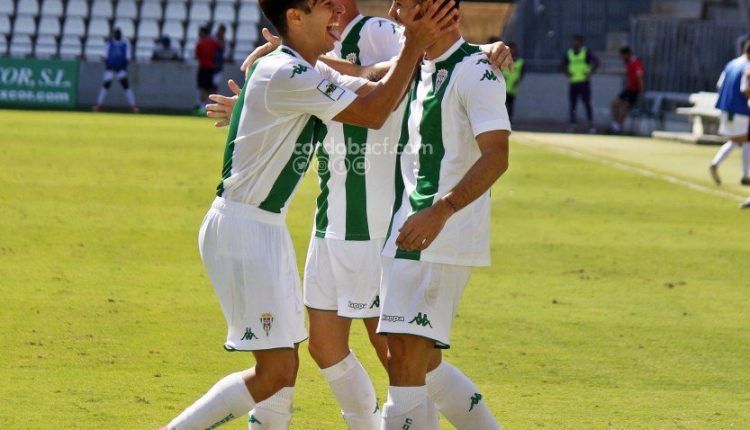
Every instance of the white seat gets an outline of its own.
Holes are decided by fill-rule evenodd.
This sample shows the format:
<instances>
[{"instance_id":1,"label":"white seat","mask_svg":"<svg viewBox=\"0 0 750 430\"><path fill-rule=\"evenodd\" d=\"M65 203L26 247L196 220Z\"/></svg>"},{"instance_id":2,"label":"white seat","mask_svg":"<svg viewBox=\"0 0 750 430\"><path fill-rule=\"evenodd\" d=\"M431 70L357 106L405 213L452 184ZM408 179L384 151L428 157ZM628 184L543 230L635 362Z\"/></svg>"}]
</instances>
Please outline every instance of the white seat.
<instances>
[{"instance_id":1,"label":"white seat","mask_svg":"<svg viewBox=\"0 0 750 430\"><path fill-rule=\"evenodd\" d=\"M186 36L186 39L195 40L199 39L199 29L207 23L199 21L192 21L188 24Z\"/></svg>"},{"instance_id":2,"label":"white seat","mask_svg":"<svg viewBox=\"0 0 750 430\"><path fill-rule=\"evenodd\" d=\"M110 33L110 28L108 19L97 17L99 18L92 18L89 23L88 30L88 37L96 36L101 37L107 37Z\"/></svg>"},{"instance_id":3,"label":"white seat","mask_svg":"<svg viewBox=\"0 0 750 430\"><path fill-rule=\"evenodd\" d=\"M138 25L138 29L137 34L139 39L143 38L147 38L152 39L159 37L159 28L158 24L156 20L148 19L141 19Z\"/></svg>"},{"instance_id":4,"label":"white seat","mask_svg":"<svg viewBox=\"0 0 750 430\"><path fill-rule=\"evenodd\" d=\"M242 61L256 48L255 42L251 41L241 41L243 42L238 41L235 45L234 50L238 58L237 59Z\"/></svg>"},{"instance_id":5,"label":"white seat","mask_svg":"<svg viewBox=\"0 0 750 430\"><path fill-rule=\"evenodd\" d=\"M218 3L215 8L214 12L213 21L222 21L235 22L235 10L234 5L225 3Z\"/></svg>"},{"instance_id":6,"label":"white seat","mask_svg":"<svg viewBox=\"0 0 750 430\"><path fill-rule=\"evenodd\" d=\"M236 4L236 0L216 0L217 5L222 4L227 4L234 5Z\"/></svg>"},{"instance_id":7,"label":"white seat","mask_svg":"<svg viewBox=\"0 0 750 430\"><path fill-rule=\"evenodd\" d=\"M137 9L136 4L134 0L119 0L116 7L115 12L115 18L129 18L134 19L137 15Z\"/></svg>"},{"instance_id":8,"label":"white seat","mask_svg":"<svg viewBox=\"0 0 750 430\"><path fill-rule=\"evenodd\" d=\"M239 11L238 21L241 23L246 23L251 22L255 23L259 22L260 18L260 13L258 5L256 2L242 2L240 6Z\"/></svg>"},{"instance_id":9,"label":"white seat","mask_svg":"<svg viewBox=\"0 0 750 430\"><path fill-rule=\"evenodd\" d=\"M17 57L26 57L32 53L32 49L31 36L17 34L13 36L10 45L10 55Z\"/></svg>"},{"instance_id":10,"label":"white seat","mask_svg":"<svg viewBox=\"0 0 750 430\"><path fill-rule=\"evenodd\" d=\"M238 43L243 42L250 42L254 43L257 39L258 35L258 29L256 23L240 23L238 26L235 37Z\"/></svg>"},{"instance_id":11,"label":"white seat","mask_svg":"<svg viewBox=\"0 0 750 430\"><path fill-rule=\"evenodd\" d=\"M82 37L85 32L83 18L77 17L66 17L63 27L63 36L69 36L67 35L73 36Z\"/></svg>"},{"instance_id":12,"label":"white seat","mask_svg":"<svg viewBox=\"0 0 750 430\"><path fill-rule=\"evenodd\" d=\"M162 18L162 8L160 3L156 1L151 1L147 0L142 3L141 7L140 18L145 19L143 18L159 20Z\"/></svg>"},{"instance_id":13,"label":"white seat","mask_svg":"<svg viewBox=\"0 0 750 430\"><path fill-rule=\"evenodd\" d=\"M139 39L135 52L135 58L139 61L150 61L152 57L154 49L155 43L153 39Z\"/></svg>"},{"instance_id":14,"label":"white seat","mask_svg":"<svg viewBox=\"0 0 750 430\"><path fill-rule=\"evenodd\" d=\"M41 14L44 16L48 16L61 17L63 14L63 5L61 0L44 0L41 10Z\"/></svg>"},{"instance_id":15,"label":"white seat","mask_svg":"<svg viewBox=\"0 0 750 430\"><path fill-rule=\"evenodd\" d=\"M189 15L190 21L211 21L211 12L209 3L192 3L190 7L190 11Z\"/></svg>"},{"instance_id":16,"label":"white seat","mask_svg":"<svg viewBox=\"0 0 750 430\"><path fill-rule=\"evenodd\" d=\"M37 0L19 0L17 6L16 14L18 15L37 16L39 13L39 5ZM11 52L13 49L13 42L11 42ZM4 0L5 3L9 0Z\"/></svg>"},{"instance_id":17,"label":"white seat","mask_svg":"<svg viewBox=\"0 0 750 430\"><path fill-rule=\"evenodd\" d=\"M56 36L60 35L61 30L60 19L56 17L48 16L42 16L42 17L39 23L38 35L47 35Z\"/></svg>"},{"instance_id":18,"label":"white seat","mask_svg":"<svg viewBox=\"0 0 750 430\"><path fill-rule=\"evenodd\" d=\"M89 37L86 42L84 55L87 60L100 60L105 56L105 52L106 40L102 37Z\"/></svg>"},{"instance_id":19,"label":"white seat","mask_svg":"<svg viewBox=\"0 0 750 430\"><path fill-rule=\"evenodd\" d=\"M135 36L135 27L132 19L124 18L120 18L115 21L113 28L120 28L122 33L123 37L131 39Z\"/></svg>"},{"instance_id":20,"label":"white seat","mask_svg":"<svg viewBox=\"0 0 750 430\"><path fill-rule=\"evenodd\" d=\"M43 36L38 36L35 42L34 52L34 56L40 58L48 58L57 55L57 41L55 37L50 35L45 35Z\"/></svg>"},{"instance_id":21,"label":"white seat","mask_svg":"<svg viewBox=\"0 0 750 430\"><path fill-rule=\"evenodd\" d=\"M165 20L178 20L183 21L187 19L187 10L185 4L181 2L168 2L166 6L165 15Z\"/></svg>"},{"instance_id":22,"label":"white seat","mask_svg":"<svg viewBox=\"0 0 750 430\"><path fill-rule=\"evenodd\" d=\"M10 17L8 16L0 15L0 39L4 39L4 37L1 37L10 34L11 30L11 24Z\"/></svg>"},{"instance_id":23,"label":"white seat","mask_svg":"<svg viewBox=\"0 0 750 430\"><path fill-rule=\"evenodd\" d=\"M63 36L60 45L59 55L64 58L75 58L81 56L81 41L79 37L70 35L72 36Z\"/></svg>"},{"instance_id":24,"label":"white seat","mask_svg":"<svg viewBox=\"0 0 750 430\"><path fill-rule=\"evenodd\" d=\"M88 16L88 3L84 0L69 0L67 4L66 11L66 17L79 17L84 18Z\"/></svg>"},{"instance_id":25,"label":"white seat","mask_svg":"<svg viewBox=\"0 0 750 430\"><path fill-rule=\"evenodd\" d=\"M111 1L107 0L95 0L93 4L91 13L92 17L108 18L112 18L113 14L113 9Z\"/></svg>"},{"instance_id":26,"label":"white seat","mask_svg":"<svg viewBox=\"0 0 750 430\"><path fill-rule=\"evenodd\" d=\"M32 16L24 15L18 15L15 20L14 27L14 35L33 35L36 31L36 24L35 20Z\"/></svg>"},{"instance_id":27,"label":"white seat","mask_svg":"<svg viewBox=\"0 0 750 430\"><path fill-rule=\"evenodd\" d=\"M184 27L181 21L166 21L163 26L162 33L164 35L168 35L172 39L179 42L185 38L185 32Z\"/></svg>"},{"instance_id":28,"label":"white seat","mask_svg":"<svg viewBox=\"0 0 750 430\"><path fill-rule=\"evenodd\" d=\"M10 1L0 1L0 15L4 15L9 16L14 14L15 10L14 6L14 2L12 0Z\"/></svg>"}]
</instances>

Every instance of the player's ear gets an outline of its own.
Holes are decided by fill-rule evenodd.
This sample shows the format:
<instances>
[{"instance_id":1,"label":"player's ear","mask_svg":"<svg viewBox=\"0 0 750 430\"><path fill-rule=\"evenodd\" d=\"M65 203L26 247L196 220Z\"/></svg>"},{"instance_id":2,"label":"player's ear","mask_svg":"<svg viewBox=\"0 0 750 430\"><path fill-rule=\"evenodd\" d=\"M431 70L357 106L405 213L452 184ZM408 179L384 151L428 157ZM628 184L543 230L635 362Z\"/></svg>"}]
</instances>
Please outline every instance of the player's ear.
<instances>
[{"instance_id":1,"label":"player's ear","mask_svg":"<svg viewBox=\"0 0 750 430\"><path fill-rule=\"evenodd\" d=\"M286 12L287 31L293 28L301 28L303 20L302 16L303 14L301 10L294 8L289 8Z\"/></svg>"}]
</instances>

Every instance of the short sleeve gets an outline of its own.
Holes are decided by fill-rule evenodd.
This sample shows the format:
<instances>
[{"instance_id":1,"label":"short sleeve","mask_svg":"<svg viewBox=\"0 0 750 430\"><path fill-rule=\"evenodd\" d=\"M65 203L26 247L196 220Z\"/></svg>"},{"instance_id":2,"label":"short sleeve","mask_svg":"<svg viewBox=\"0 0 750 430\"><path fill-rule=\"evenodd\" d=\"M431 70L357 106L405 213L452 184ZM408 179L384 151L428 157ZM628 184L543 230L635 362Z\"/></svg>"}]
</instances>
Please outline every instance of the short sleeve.
<instances>
[{"instance_id":1,"label":"short sleeve","mask_svg":"<svg viewBox=\"0 0 750 430\"><path fill-rule=\"evenodd\" d=\"M743 72L740 84L740 91L744 93L748 90L748 74L750 71L750 67L746 67L744 71ZM750 105L750 100L749 103Z\"/></svg>"},{"instance_id":2,"label":"short sleeve","mask_svg":"<svg viewBox=\"0 0 750 430\"><path fill-rule=\"evenodd\" d=\"M403 34L403 28L400 26L386 19L380 18L374 18L366 24L369 26L367 35L373 58L376 63L388 61L399 55L405 40Z\"/></svg>"},{"instance_id":3,"label":"short sleeve","mask_svg":"<svg viewBox=\"0 0 750 430\"><path fill-rule=\"evenodd\" d=\"M369 81L363 78L346 75L340 73L323 62L319 61L316 65L316 68L321 75L326 79L332 82L342 86L353 92L355 92L361 87L368 83Z\"/></svg>"},{"instance_id":4,"label":"short sleeve","mask_svg":"<svg viewBox=\"0 0 750 430\"><path fill-rule=\"evenodd\" d=\"M504 77L495 73L486 61L481 58L473 57L459 70L459 76L456 76L456 88L463 103L475 137L485 132L497 130L512 130L506 106L506 87Z\"/></svg>"},{"instance_id":5,"label":"short sleeve","mask_svg":"<svg viewBox=\"0 0 750 430\"><path fill-rule=\"evenodd\" d=\"M344 87L341 82L333 82L320 74L315 68L298 61L293 61L283 65L274 72L268 84L265 96L266 108L276 114L286 114L293 113L314 115L324 121L330 120L351 104L358 97L355 93Z\"/></svg>"}]
</instances>

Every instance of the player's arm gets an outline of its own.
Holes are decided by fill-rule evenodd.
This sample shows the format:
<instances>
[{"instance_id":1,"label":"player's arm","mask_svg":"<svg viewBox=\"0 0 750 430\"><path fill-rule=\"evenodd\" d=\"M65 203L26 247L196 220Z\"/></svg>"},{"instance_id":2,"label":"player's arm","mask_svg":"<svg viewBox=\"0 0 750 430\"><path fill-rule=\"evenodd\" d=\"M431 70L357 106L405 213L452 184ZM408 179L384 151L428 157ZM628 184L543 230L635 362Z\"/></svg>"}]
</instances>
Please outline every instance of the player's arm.
<instances>
[{"instance_id":1,"label":"player's arm","mask_svg":"<svg viewBox=\"0 0 750 430\"><path fill-rule=\"evenodd\" d=\"M405 251L424 250L430 245L442 230L445 224L452 215L467 206L482 195L507 171L509 164L509 138L510 132L505 130L495 130L483 133L476 137L481 154L479 158L462 179L451 191L428 208L420 211L410 217L404 224L396 241L396 245Z\"/></svg>"}]
</instances>

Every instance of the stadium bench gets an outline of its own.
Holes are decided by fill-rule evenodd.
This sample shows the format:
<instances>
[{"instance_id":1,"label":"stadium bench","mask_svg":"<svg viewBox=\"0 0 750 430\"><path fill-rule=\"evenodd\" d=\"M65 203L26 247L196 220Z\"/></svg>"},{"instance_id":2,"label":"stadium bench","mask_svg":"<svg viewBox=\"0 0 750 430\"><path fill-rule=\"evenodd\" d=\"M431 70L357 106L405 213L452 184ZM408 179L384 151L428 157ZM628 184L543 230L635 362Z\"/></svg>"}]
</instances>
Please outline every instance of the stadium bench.
<instances>
[{"instance_id":1,"label":"stadium bench","mask_svg":"<svg viewBox=\"0 0 750 430\"><path fill-rule=\"evenodd\" d=\"M714 129L714 125L718 123L720 112L715 106L718 98L718 94L709 92L698 92L690 95L689 101L694 105L691 107L676 108L676 112L681 115L687 115L692 125L692 132L695 137L701 137L705 135L707 129Z\"/></svg>"}]
</instances>

